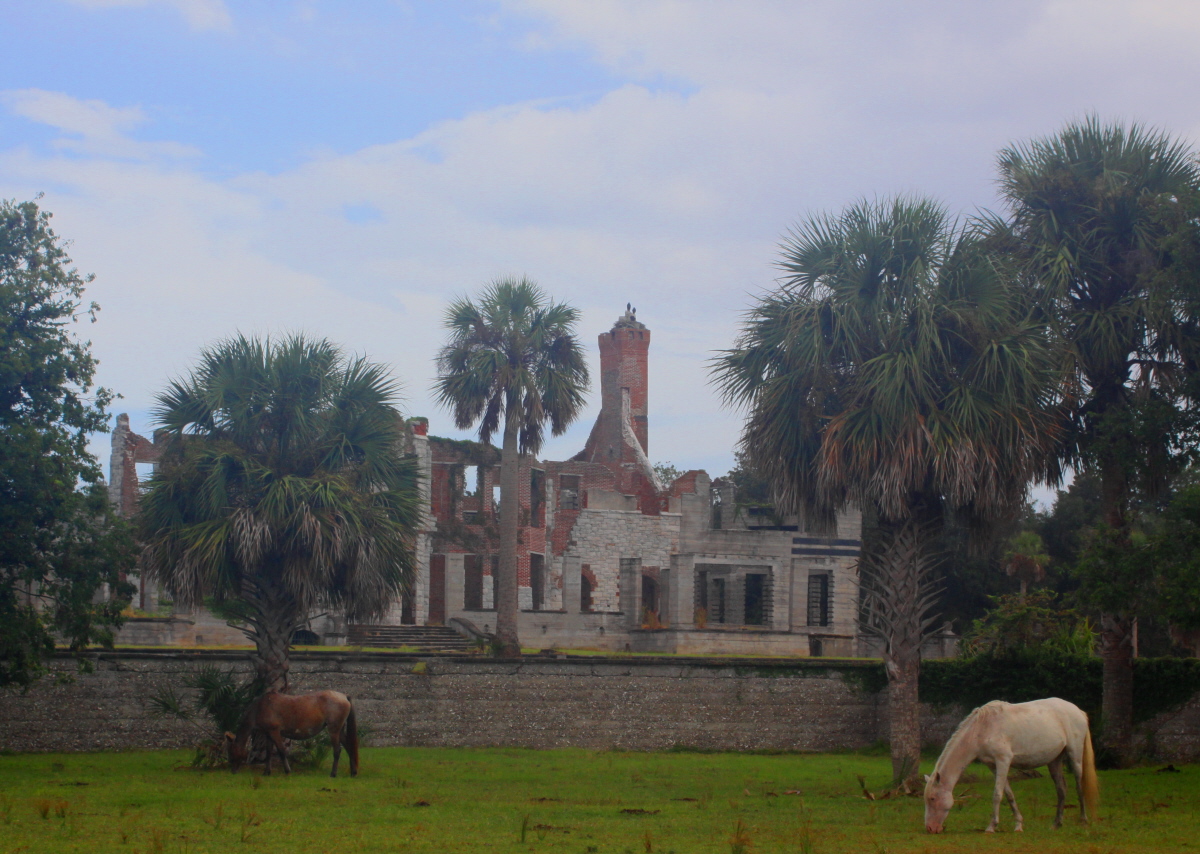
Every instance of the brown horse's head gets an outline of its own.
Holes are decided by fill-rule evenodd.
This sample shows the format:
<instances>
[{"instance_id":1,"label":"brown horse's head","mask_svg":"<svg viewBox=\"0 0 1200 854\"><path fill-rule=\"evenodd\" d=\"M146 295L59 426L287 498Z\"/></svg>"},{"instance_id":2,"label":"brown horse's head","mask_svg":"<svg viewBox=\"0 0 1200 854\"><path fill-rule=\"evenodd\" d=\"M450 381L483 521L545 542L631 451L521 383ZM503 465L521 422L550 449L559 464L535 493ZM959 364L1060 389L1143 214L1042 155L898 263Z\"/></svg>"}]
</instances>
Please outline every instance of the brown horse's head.
<instances>
[{"instance_id":1,"label":"brown horse's head","mask_svg":"<svg viewBox=\"0 0 1200 854\"><path fill-rule=\"evenodd\" d=\"M224 735L226 750L230 765L231 773L236 773L247 758L248 752L248 744L239 745L236 737L233 733L226 731Z\"/></svg>"}]
</instances>

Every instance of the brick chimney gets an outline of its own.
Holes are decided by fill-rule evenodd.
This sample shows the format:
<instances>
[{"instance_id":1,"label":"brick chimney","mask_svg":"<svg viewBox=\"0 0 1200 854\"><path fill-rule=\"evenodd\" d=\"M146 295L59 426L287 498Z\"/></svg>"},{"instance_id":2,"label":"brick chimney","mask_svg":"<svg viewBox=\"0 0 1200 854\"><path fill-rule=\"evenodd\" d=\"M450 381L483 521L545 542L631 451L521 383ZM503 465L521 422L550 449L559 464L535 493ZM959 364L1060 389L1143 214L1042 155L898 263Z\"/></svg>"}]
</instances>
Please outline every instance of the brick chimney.
<instances>
[{"instance_id":1,"label":"brick chimney","mask_svg":"<svg viewBox=\"0 0 1200 854\"><path fill-rule=\"evenodd\" d=\"M648 399L648 351L651 334L644 324L636 319L634 308L627 306L627 310L611 329L599 336L601 387L601 409L584 450L576 459L604 464L616 473L623 492L640 495L649 487L652 492L660 488L656 482L647 457L648 445L647 403Z\"/></svg>"}]
</instances>

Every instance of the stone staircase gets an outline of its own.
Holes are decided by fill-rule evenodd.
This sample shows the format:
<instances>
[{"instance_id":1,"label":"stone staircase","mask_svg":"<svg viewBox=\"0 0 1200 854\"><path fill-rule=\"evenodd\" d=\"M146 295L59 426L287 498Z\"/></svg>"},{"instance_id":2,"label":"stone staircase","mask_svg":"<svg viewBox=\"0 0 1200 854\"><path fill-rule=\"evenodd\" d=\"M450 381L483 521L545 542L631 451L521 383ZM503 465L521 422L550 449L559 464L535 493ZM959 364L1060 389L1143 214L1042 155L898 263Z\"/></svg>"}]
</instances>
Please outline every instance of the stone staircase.
<instances>
[{"instance_id":1,"label":"stone staircase","mask_svg":"<svg viewBox=\"0 0 1200 854\"><path fill-rule=\"evenodd\" d=\"M471 649L471 641L451 628L438 626L392 625L348 625L347 645L352 646L379 647L410 647L425 651L466 652Z\"/></svg>"}]
</instances>

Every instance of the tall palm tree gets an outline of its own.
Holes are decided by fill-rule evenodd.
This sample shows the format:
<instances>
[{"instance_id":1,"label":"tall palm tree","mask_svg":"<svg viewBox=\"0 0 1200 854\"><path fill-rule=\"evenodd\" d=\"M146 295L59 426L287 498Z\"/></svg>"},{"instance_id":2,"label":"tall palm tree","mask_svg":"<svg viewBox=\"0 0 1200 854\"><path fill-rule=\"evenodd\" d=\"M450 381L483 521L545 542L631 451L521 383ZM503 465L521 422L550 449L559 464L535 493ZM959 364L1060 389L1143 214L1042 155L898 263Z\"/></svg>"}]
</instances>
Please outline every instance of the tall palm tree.
<instances>
[{"instance_id":1,"label":"tall palm tree","mask_svg":"<svg viewBox=\"0 0 1200 854\"><path fill-rule=\"evenodd\" d=\"M579 311L565 304L551 302L536 284L523 278L497 280L486 286L476 302L466 297L453 301L444 316L450 339L439 353L435 391L440 403L452 411L458 429L469 429L477 424L480 440L486 444L502 428L499 562L497 584L497 639L504 657L521 656L517 627L518 601L517 554L520 455L538 453L548 421L553 435L560 435L579 413L588 385L588 374L582 349L574 331Z\"/></svg>"},{"instance_id":2,"label":"tall palm tree","mask_svg":"<svg viewBox=\"0 0 1200 854\"><path fill-rule=\"evenodd\" d=\"M290 637L318 605L340 609L350 621L380 617L408 584L413 570L413 543L419 519L415 463L402 455L400 417L394 406L399 387L383 367L360 357L348 358L331 342L292 335L275 341L236 336L205 349L189 377L173 381L157 398L156 419L171 441L140 503L139 522L145 544L145 568L184 608L200 604L206 596L229 601L246 621L258 675L264 687L287 690Z\"/></svg>"},{"instance_id":3,"label":"tall palm tree","mask_svg":"<svg viewBox=\"0 0 1200 854\"><path fill-rule=\"evenodd\" d=\"M1172 286L1171 277L1162 275L1173 263L1166 238L1194 211L1200 176L1195 153L1166 134L1137 125L1104 124L1093 115L1050 136L1006 148L999 154L1000 190L1011 215L1003 227L1011 250L1023 263L1062 345L1073 405L1062 451L1063 463L1099 474L1105 522L1114 543L1129 543L1129 498L1139 487L1153 493L1161 489L1171 469L1175 435L1182 423L1189 371L1194 371L1200 307L1193 295ZM1132 643L1134 614L1127 605L1136 597L1118 597L1116 602L1102 603L1101 648L1104 659L1103 743L1118 762L1130 759L1132 733Z\"/></svg>"},{"instance_id":4,"label":"tall palm tree","mask_svg":"<svg viewBox=\"0 0 1200 854\"><path fill-rule=\"evenodd\" d=\"M758 469L768 475L781 506L802 513L810 530L833 531L836 512L852 502L877 519L876 546L864 552L861 568L866 596L866 627L882 637L888 678L892 761L897 780L915 781L920 745L917 687L921 642L932 628L937 594L935 540L947 513L960 512L978 528L1012 515L1031 476L1054 477L1043 462L1056 432L1051 412L1054 371L1040 327L1029 320L1029 309L1008 272L988 253L974 229L955 226L939 203L905 196L889 201L855 203L838 215L818 215L800 224L782 246L783 283L751 309L737 345L717 359L714 371L728 402L749 407L741 446Z\"/></svg>"}]
</instances>

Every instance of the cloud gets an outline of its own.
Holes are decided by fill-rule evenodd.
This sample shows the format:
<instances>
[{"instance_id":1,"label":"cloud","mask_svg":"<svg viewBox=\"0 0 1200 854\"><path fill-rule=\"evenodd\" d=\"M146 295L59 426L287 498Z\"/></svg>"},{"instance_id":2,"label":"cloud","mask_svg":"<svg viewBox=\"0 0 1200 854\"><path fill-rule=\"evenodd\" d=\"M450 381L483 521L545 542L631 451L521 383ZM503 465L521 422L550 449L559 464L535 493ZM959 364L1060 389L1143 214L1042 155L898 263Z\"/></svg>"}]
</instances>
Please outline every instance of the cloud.
<instances>
[{"instance_id":1,"label":"cloud","mask_svg":"<svg viewBox=\"0 0 1200 854\"><path fill-rule=\"evenodd\" d=\"M623 78L605 94L563 102L531 101L471 112L404 138L354 151L318 153L281 172L233 175L169 156L171 143L140 142L154 118L140 110L35 89L3 96L12 111L61 130L57 148L0 150L0 197L29 197L43 188L58 231L72 238L78 268L99 274L89 294L104 306L99 323L86 330L101 361L100 380L124 393L130 411L144 411L166 378L183 370L203 345L235 331L305 329L392 364L409 389L407 411L432 416L434 432L454 433L428 392L445 302L504 274L527 274L584 312L580 330L595 362L595 340L632 300L651 329L651 458L726 471L740 424L708 385L706 359L732 343L749 295L773 284L776 242L793 221L810 212L839 208L856 197L915 190L944 197L956 210L994 203L991 162L1001 145L1058 128L1064 120L1093 108L1114 118L1137 117L1184 133L1195 132L1200 99L1190 82L1200 74L1199 17L1180 4L1016 1L992 6L954 2L875 3L525 2L508 4L526 17L533 42L558 50L585 50ZM568 436L548 445L548 458L564 458L582 447L594 407Z\"/></svg>"},{"instance_id":2,"label":"cloud","mask_svg":"<svg viewBox=\"0 0 1200 854\"><path fill-rule=\"evenodd\" d=\"M194 148L173 142L143 142L132 139L128 134L148 121L139 107L114 108L99 100L79 100L63 93L36 89L0 91L0 100L12 113L59 130L73 137L56 140L54 144L59 148L93 156L145 159L162 156L171 157L189 157L198 153Z\"/></svg>"},{"instance_id":3,"label":"cloud","mask_svg":"<svg viewBox=\"0 0 1200 854\"><path fill-rule=\"evenodd\" d=\"M122 7L166 6L174 9L181 14L192 30L232 30L232 18L223 0L67 0L72 4L86 8L99 9Z\"/></svg>"}]
</instances>

